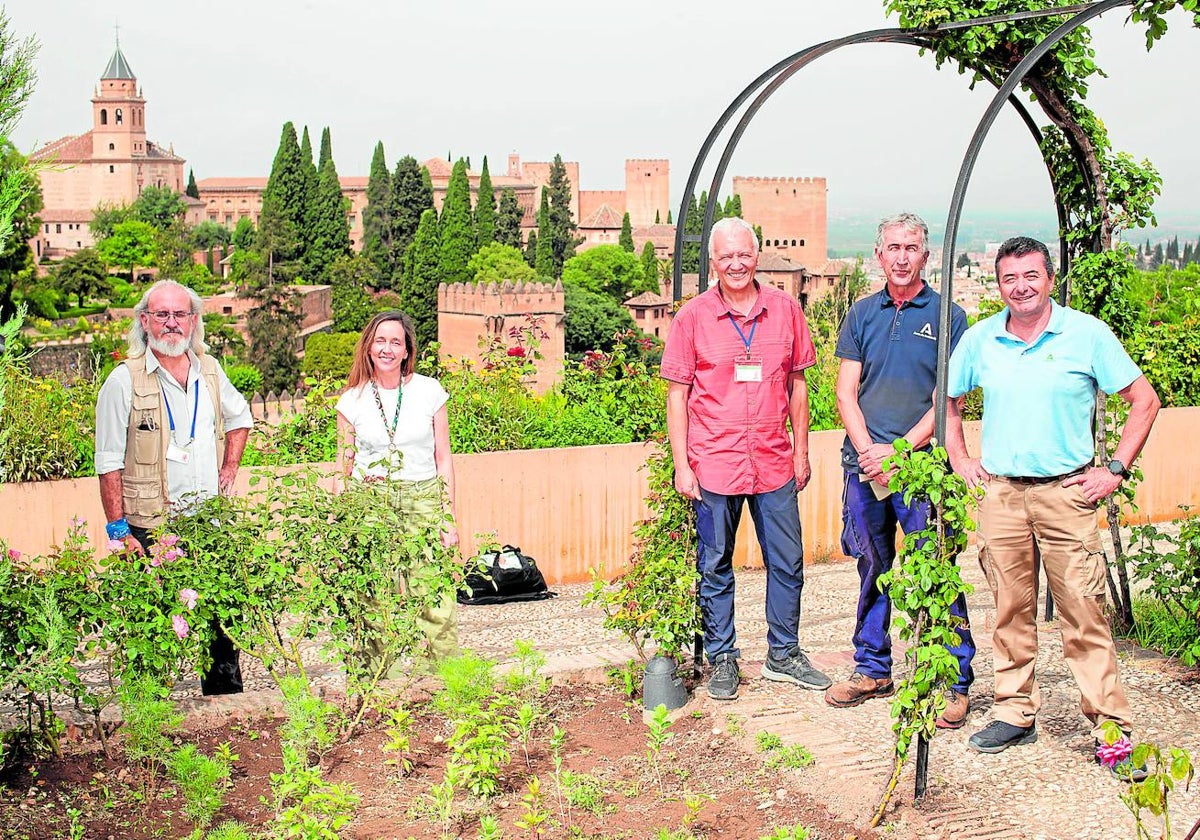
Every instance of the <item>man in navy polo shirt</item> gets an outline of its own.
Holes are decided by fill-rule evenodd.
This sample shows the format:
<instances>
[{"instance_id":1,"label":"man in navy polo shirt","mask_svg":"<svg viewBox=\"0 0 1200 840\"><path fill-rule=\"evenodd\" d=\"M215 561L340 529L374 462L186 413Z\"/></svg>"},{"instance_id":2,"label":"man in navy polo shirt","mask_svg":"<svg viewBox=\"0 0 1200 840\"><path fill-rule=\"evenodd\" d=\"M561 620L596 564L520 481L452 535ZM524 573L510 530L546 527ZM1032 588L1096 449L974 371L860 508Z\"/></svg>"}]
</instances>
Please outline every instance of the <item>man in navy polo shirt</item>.
<instances>
[{"instance_id":1,"label":"man in navy polo shirt","mask_svg":"<svg viewBox=\"0 0 1200 840\"><path fill-rule=\"evenodd\" d=\"M853 707L871 698L893 694L889 596L878 588L878 579L894 562L897 524L906 532L925 529L929 515L929 501L916 499L906 504L902 493L888 493L889 472L883 469L883 460L894 453L893 442L902 437L918 449L927 447L934 431L932 397L935 386L939 329L940 296L925 284L920 275L928 257L928 226L918 215L903 213L883 219L878 227L875 252L886 279L885 288L853 304L843 323L836 350L840 361L836 400L847 433L841 454L845 478L842 543L844 552L856 559L861 583L854 637L856 669L848 680L829 687L825 701L836 707ZM951 612L962 620L959 644L950 650L959 662L960 675L936 724L942 728L960 728L967 718L975 646L967 624L965 596L960 595ZM952 305L949 341L952 350L968 327L962 307Z\"/></svg>"}]
</instances>

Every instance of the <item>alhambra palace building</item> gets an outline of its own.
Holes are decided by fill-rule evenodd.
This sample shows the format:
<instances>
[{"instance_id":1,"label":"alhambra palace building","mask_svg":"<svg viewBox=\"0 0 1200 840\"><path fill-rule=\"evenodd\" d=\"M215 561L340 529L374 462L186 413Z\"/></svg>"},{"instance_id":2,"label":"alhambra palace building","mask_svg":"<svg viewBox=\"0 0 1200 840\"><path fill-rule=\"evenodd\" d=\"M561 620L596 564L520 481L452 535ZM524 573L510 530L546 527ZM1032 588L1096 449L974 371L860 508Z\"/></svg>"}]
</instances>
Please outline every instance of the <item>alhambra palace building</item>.
<instances>
[{"instance_id":1,"label":"alhambra palace building","mask_svg":"<svg viewBox=\"0 0 1200 840\"><path fill-rule=\"evenodd\" d=\"M93 93L91 130L63 137L35 152L30 159L45 165L39 170L44 204L39 231L30 244L39 263L56 260L94 244L89 227L96 206L131 204L147 185L164 186L183 194L185 158L152 142L147 135L147 101L118 43ZM763 230L759 277L806 302L831 290L846 265L826 259L826 179L738 177L733 178L733 191L741 197L743 216ZM581 190L579 162L565 162L572 193L572 212L583 240L578 250L617 242L625 213L629 213L637 253L651 241L660 260L673 257L675 226L661 223L671 214L669 161L626 159L624 190ZM488 291L444 289L439 303L450 308L438 319L452 335L440 336L445 344L463 344L473 351L480 331L498 333L497 326L521 312L543 312L552 343L561 346L562 290L516 284ZM263 177L211 177L198 180L199 199L187 197L186 222L215 221L231 229L245 216L258 224L267 178ZM491 175L495 194L511 188L524 212L522 227L533 231L542 191L549 183L550 162L521 160L518 154L509 154L505 171ZM625 303L642 332L665 338L671 310L670 290L665 283L659 294L645 293ZM341 180L353 248L361 248L368 178L344 175ZM423 162L432 179L435 205L440 209L451 174L451 163L438 157ZM685 293L696 291L697 277L685 277ZM473 193L478 188L479 172L468 173Z\"/></svg>"}]
</instances>

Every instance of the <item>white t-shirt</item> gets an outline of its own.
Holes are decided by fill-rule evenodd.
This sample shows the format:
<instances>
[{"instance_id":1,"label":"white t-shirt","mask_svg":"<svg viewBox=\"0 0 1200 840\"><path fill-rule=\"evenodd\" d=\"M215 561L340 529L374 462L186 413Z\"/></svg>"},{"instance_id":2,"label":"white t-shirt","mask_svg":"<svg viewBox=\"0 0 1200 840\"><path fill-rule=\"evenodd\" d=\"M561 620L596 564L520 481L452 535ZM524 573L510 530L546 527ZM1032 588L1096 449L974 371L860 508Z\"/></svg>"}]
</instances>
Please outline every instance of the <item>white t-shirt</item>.
<instances>
[{"instance_id":1,"label":"white t-shirt","mask_svg":"<svg viewBox=\"0 0 1200 840\"><path fill-rule=\"evenodd\" d=\"M433 417L448 399L448 394L437 380L415 373L403 387L403 398L393 440L402 457L402 467L397 471L393 462L389 468L389 446L388 433L397 409L398 389L379 388L379 394L387 420L386 427L369 381L342 394L336 406L336 411L353 426L355 434L355 452L353 476L359 479L374 477L416 481L430 479L437 475L434 453Z\"/></svg>"}]
</instances>

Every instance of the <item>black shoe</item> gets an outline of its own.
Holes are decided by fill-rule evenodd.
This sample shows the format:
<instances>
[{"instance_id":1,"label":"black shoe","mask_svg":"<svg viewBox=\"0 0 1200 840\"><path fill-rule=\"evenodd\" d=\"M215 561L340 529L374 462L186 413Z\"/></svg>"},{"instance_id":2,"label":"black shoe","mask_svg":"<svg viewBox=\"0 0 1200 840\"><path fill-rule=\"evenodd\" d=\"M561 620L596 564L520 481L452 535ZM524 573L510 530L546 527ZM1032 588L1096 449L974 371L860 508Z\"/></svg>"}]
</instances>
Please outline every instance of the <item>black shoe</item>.
<instances>
[{"instance_id":1,"label":"black shoe","mask_svg":"<svg viewBox=\"0 0 1200 840\"><path fill-rule=\"evenodd\" d=\"M1145 763L1134 766L1132 758L1133 745L1126 734L1112 745L1105 744L1099 740L1095 741L1095 759L1097 763L1107 767L1116 778L1125 783L1146 781L1150 774Z\"/></svg>"},{"instance_id":2,"label":"black shoe","mask_svg":"<svg viewBox=\"0 0 1200 840\"><path fill-rule=\"evenodd\" d=\"M711 673L707 689L709 696L714 699L723 700L737 699L740 674L736 657L730 653L718 655L713 661Z\"/></svg>"},{"instance_id":3,"label":"black shoe","mask_svg":"<svg viewBox=\"0 0 1200 840\"><path fill-rule=\"evenodd\" d=\"M793 683L803 688L814 690L824 690L832 685L830 678L822 672L814 668L806 655L798 646L793 648L782 658L776 658L774 654L768 653L761 672L763 677L768 680Z\"/></svg>"},{"instance_id":4,"label":"black shoe","mask_svg":"<svg viewBox=\"0 0 1200 840\"><path fill-rule=\"evenodd\" d=\"M1026 727L1020 727L1001 721L994 721L988 726L971 736L968 743L971 748L978 752L992 754L1001 752L1009 747L1033 743L1037 740L1036 724Z\"/></svg>"}]
</instances>

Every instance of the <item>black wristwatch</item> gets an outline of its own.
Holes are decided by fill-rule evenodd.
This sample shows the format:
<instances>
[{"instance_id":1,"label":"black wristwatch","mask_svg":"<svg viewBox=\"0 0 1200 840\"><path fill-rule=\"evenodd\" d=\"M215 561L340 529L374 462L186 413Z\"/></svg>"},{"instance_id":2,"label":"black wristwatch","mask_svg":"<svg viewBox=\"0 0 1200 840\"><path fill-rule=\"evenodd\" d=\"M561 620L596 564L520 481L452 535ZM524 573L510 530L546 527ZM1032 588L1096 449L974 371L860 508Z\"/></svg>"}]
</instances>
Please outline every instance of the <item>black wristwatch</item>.
<instances>
[{"instance_id":1,"label":"black wristwatch","mask_svg":"<svg viewBox=\"0 0 1200 840\"><path fill-rule=\"evenodd\" d=\"M1113 474L1123 479L1128 479L1130 474L1125 465L1120 460L1112 459L1107 466L1108 470Z\"/></svg>"}]
</instances>

